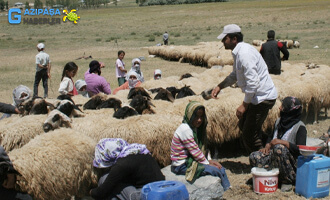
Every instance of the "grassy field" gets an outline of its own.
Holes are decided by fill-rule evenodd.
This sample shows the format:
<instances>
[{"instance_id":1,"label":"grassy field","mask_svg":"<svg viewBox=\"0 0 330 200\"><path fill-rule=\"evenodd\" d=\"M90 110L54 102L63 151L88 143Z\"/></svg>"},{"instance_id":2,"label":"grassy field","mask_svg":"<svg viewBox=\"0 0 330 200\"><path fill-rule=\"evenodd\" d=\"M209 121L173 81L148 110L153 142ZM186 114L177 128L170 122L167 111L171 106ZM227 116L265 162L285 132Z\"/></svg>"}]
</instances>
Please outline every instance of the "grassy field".
<instances>
[{"instance_id":1,"label":"grassy field","mask_svg":"<svg viewBox=\"0 0 330 200\"><path fill-rule=\"evenodd\" d=\"M52 78L50 82L50 97L56 97L63 67L67 61L75 61L79 67L78 73L74 80L80 79L88 68L88 64L91 60L74 60L83 55L92 55L95 59L105 62L106 67L101 74L110 82L112 90L117 87L114 64L117 56L117 51L122 49L126 51L125 63L128 69L131 65L131 60L135 57L144 56L147 60L142 63L142 69L146 80L151 79L153 71L158 68L162 69L165 76L180 75L191 71L202 72L205 68L165 61L158 58L148 58L148 53L146 47L155 45L162 42L162 35L164 31L170 32L170 45L194 45L199 42L206 41L215 41L225 24L235 23L241 26L245 41L251 43L253 39L266 39L266 34L269 29L274 29L277 34L276 38L299 40L302 48L290 50L290 63L311 62L330 65L330 59L328 51L330 46L329 37L330 28L329 23L329 0L280 0L272 1L260 0L240 1L236 0L223 3L213 3L166 6L138 7L134 1L123 0L118 3L118 6L110 5L106 8L94 9L80 9L76 12L81 18L75 26L72 22L63 23L56 25L28 25L24 24L14 25L9 24L4 12L0 17L0 101L11 102L11 90L19 84L24 84L32 89L35 71L36 44L43 41L46 45L46 52L50 54L52 62ZM154 41L149 41L152 36L156 37ZM39 94L42 89L39 85ZM320 48L312 48L317 45Z\"/></svg>"}]
</instances>

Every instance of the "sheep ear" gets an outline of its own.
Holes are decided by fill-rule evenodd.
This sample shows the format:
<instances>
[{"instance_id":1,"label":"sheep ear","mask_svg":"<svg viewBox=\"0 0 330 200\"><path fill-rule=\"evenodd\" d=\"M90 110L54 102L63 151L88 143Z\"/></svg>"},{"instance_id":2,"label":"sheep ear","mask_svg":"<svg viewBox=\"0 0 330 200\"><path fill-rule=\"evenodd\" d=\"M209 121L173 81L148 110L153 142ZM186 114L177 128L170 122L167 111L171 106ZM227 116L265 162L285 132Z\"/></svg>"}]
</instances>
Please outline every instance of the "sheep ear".
<instances>
[{"instance_id":1,"label":"sheep ear","mask_svg":"<svg viewBox=\"0 0 330 200\"><path fill-rule=\"evenodd\" d=\"M152 104L152 102L148 100L148 104L150 107L150 105L154 107L156 107L156 106Z\"/></svg>"},{"instance_id":2,"label":"sheep ear","mask_svg":"<svg viewBox=\"0 0 330 200\"><path fill-rule=\"evenodd\" d=\"M173 95L170 93L172 92L166 91L167 95L167 97L173 104L174 100Z\"/></svg>"}]
</instances>

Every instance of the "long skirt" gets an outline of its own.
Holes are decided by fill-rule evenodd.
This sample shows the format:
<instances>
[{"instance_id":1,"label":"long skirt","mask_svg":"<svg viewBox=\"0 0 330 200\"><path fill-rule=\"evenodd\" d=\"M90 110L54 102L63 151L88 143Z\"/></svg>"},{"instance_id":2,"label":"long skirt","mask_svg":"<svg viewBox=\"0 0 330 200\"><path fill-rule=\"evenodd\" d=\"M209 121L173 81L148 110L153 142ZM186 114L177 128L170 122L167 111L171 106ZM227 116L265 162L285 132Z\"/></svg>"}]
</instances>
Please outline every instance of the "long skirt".
<instances>
[{"instance_id":1,"label":"long skirt","mask_svg":"<svg viewBox=\"0 0 330 200\"><path fill-rule=\"evenodd\" d=\"M279 179L282 183L289 184L295 184L296 176L297 160L290 152L288 148L283 145L279 144L276 144L270 151L268 155L262 153L258 151L252 152L249 157L250 164L252 167L256 167L268 169L270 170L274 168L279 168Z\"/></svg>"}]
</instances>

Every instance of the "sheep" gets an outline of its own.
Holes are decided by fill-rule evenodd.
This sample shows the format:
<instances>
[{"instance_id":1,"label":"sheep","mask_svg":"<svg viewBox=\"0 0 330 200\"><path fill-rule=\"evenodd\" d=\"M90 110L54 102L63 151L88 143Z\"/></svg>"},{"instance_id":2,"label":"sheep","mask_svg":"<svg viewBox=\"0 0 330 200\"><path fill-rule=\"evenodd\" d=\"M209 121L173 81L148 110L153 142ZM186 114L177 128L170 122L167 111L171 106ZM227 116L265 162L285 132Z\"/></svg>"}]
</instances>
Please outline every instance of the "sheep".
<instances>
[{"instance_id":1,"label":"sheep","mask_svg":"<svg viewBox=\"0 0 330 200\"><path fill-rule=\"evenodd\" d=\"M145 114L154 114L155 112L151 109L150 105L154 106L146 96L143 96L139 94L137 96L136 94L130 103L131 108L132 107L140 114L144 113Z\"/></svg>"},{"instance_id":2,"label":"sheep","mask_svg":"<svg viewBox=\"0 0 330 200\"><path fill-rule=\"evenodd\" d=\"M58 102L56 106L56 109L63 113L69 117L84 117L84 113L83 115L82 112L72 101L68 100L63 100L59 102Z\"/></svg>"},{"instance_id":3,"label":"sheep","mask_svg":"<svg viewBox=\"0 0 330 200\"><path fill-rule=\"evenodd\" d=\"M71 128L71 124L69 124L73 121L67 115L56 109L52 111L51 111L43 125L43 128L44 132L49 132L50 130L54 130L60 127L64 127Z\"/></svg>"},{"instance_id":4,"label":"sheep","mask_svg":"<svg viewBox=\"0 0 330 200\"><path fill-rule=\"evenodd\" d=\"M4 119L0 121L0 143L5 149L8 152L14 149L20 148L26 144L32 139L38 135L44 133L42 126L43 122L46 120L47 116L45 115L29 115L24 117L14 116Z\"/></svg>"},{"instance_id":5,"label":"sheep","mask_svg":"<svg viewBox=\"0 0 330 200\"><path fill-rule=\"evenodd\" d=\"M166 90L167 90L172 94L173 98L176 98L176 95L179 91L180 90L173 86L170 87L167 87Z\"/></svg>"},{"instance_id":6,"label":"sheep","mask_svg":"<svg viewBox=\"0 0 330 200\"><path fill-rule=\"evenodd\" d=\"M33 97L32 99L24 102L19 106L19 110L22 110L22 116L36 114L34 115L43 114L47 114L49 111L50 110L54 109L54 105L44 100L43 98L39 97Z\"/></svg>"},{"instance_id":7,"label":"sheep","mask_svg":"<svg viewBox=\"0 0 330 200\"><path fill-rule=\"evenodd\" d=\"M187 74L183 74L180 78L179 80L186 79L184 78L194 77L189 73L185 73Z\"/></svg>"},{"instance_id":8,"label":"sheep","mask_svg":"<svg viewBox=\"0 0 330 200\"><path fill-rule=\"evenodd\" d=\"M12 151L8 154L15 168L19 173L16 184L23 192L27 192L36 199L47 199L51 200L68 199L72 196L82 197L88 194L91 187L95 187L97 183L96 176L94 173L92 164L94 155L94 149L97 142L89 137L71 129L59 129L46 134L40 135L36 137L23 147Z\"/></svg>"},{"instance_id":9,"label":"sheep","mask_svg":"<svg viewBox=\"0 0 330 200\"><path fill-rule=\"evenodd\" d=\"M127 99L132 99L135 97L133 96L140 95L147 97L148 100L151 99L151 98L147 91L142 87L137 87L130 89L129 93L127 97Z\"/></svg>"},{"instance_id":10,"label":"sheep","mask_svg":"<svg viewBox=\"0 0 330 200\"><path fill-rule=\"evenodd\" d=\"M160 88L157 95L154 98L154 100L158 100L159 99L168 101L173 102L174 100L172 93L170 92L166 89Z\"/></svg>"},{"instance_id":11,"label":"sheep","mask_svg":"<svg viewBox=\"0 0 330 200\"><path fill-rule=\"evenodd\" d=\"M115 113L113 115L114 118L120 119L124 119L130 116L138 115L139 114L136 110L131 107L127 106L123 106L125 107L122 107L115 111Z\"/></svg>"},{"instance_id":12,"label":"sheep","mask_svg":"<svg viewBox=\"0 0 330 200\"><path fill-rule=\"evenodd\" d=\"M180 89L179 90L179 91L176 97L177 99L186 97L187 96L197 95L190 89L190 86L185 86Z\"/></svg>"},{"instance_id":13,"label":"sheep","mask_svg":"<svg viewBox=\"0 0 330 200\"><path fill-rule=\"evenodd\" d=\"M201 94L202 96L205 100L208 100L212 98L211 94L213 90L213 88L209 89L204 90Z\"/></svg>"},{"instance_id":14,"label":"sheep","mask_svg":"<svg viewBox=\"0 0 330 200\"><path fill-rule=\"evenodd\" d=\"M114 108L115 111L119 109L120 107L121 109L121 106L122 102L118 99L114 98L110 98L104 101L99 105L95 108L97 109L108 108Z\"/></svg>"},{"instance_id":15,"label":"sheep","mask_svg":"<svg viewBox=\"0 0 330 200\"><path fill-rule=\"evenodd\" d=\"M83 109L85 110L86 109L91 109L95 110L98 106L102 104L102 102L106 100L106 95L102 93L100 93L94 96L88 101L83 105Z\"/></svg>"}]
</instances>

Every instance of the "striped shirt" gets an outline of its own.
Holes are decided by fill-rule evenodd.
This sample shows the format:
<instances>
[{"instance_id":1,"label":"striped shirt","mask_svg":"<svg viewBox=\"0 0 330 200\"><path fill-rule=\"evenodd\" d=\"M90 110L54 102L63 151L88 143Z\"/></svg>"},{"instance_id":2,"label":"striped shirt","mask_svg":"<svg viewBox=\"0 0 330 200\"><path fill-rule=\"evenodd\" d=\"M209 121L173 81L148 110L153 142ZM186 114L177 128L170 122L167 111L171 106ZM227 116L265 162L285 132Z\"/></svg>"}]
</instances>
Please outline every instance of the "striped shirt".
<instances>
[{"instance_id":1,"label":"striped shirt","mask_svg":"<svg viewBox=\"0 0 330 200\"><path fill-rule=\"evenodd\" d=\"M193 132L189 125L185 123L182 123L177 129L174 134L171 144L171 155L172 165L175 166L179 166L185 163L186 160L189 154L191 154L195 161L196 161L203 164L209 164L209 163L205 156L200 149L195 141L193 136Z\"/></svg>"}]
</instances>

